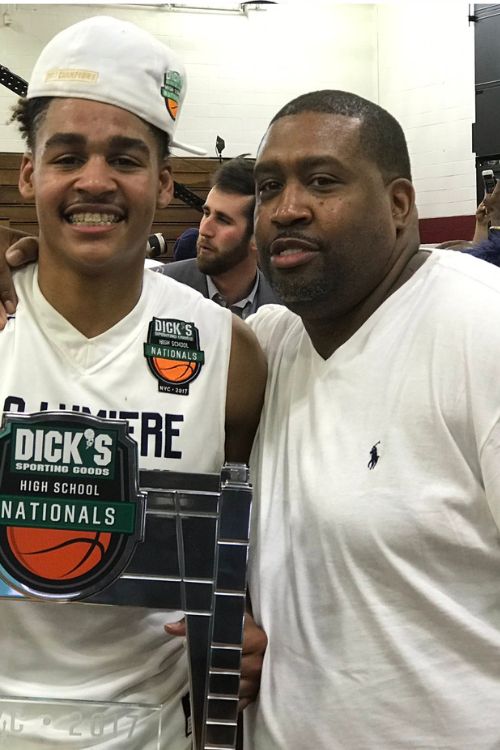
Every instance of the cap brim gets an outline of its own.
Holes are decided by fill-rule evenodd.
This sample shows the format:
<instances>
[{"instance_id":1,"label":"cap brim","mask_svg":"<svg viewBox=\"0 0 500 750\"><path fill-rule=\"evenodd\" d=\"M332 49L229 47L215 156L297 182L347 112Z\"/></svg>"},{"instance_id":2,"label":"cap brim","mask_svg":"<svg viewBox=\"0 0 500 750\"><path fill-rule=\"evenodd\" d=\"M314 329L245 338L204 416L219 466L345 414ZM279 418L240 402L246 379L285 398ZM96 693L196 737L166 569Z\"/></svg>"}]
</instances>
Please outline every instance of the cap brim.
<instances>
[{"instance_id":1,"label":"cap brim","mask_svg":"<svg viewBox=\"0 0 500 750\"><path fill-rule=\"evenodd\" d=\"M202 156L206 156L207 152L205 149L187 144L182 143L174 139L171 144L172 147L178 148L190 153Z\"/></svg>"}]
</instances>

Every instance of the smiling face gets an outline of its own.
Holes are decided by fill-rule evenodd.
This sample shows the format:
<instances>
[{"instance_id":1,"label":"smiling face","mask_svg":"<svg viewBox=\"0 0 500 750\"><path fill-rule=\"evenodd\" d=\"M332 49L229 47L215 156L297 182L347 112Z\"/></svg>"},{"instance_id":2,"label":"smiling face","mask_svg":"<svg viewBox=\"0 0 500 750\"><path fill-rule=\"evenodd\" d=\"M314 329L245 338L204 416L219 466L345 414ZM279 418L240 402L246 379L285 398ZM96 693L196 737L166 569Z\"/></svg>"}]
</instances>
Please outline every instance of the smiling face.
<instances>
[{"instance_id":1,"label":"smiling face","mask_svg":"<svg viewBox=\"0 0 500 750\"><path fill-rule=\"evenodd\" d=\"M306 309L315 310L321 316L334 317L348 313L367 298L381 282L393 264L397 232L393 215L394 197L391 183L386 184L378 166L363 153L360 137L360 119L345 116L307 111L282 117L270 125L259 150L256 165L257 202L255 221L255 236L263 270L273 287L286 305L300 313Z\"/></svg>"},{"instance_id":2,"label":"smiling face","mask_svg":"<svg viewBox=\"0 0 500 750\"><path fill-rule=\"evenodd\" d=\"M252 232L249 226L248 208L255 202L253 196L249 196L224 192L213 186L208 195L203 208L203 217L200 223L197 244L197 264L201 272L212 276L216 276L230 270L246 259L252 250Z\"/></svg>"},{"instance_id":3,"label":"smiling face","mask_svg":"<svg viewBox=\"0 0 500 750\"><path fill-rule=\"evenodd\" d=\"M65 267L86 275L92 275L129 263L141 264L156 207L167 205L171 198L173 184L168 163L160 160L157 143L149 126L136 116L118 107L88 100L56 98L52 101L37 131L34 155L25 156L21 168L19 188L24 198L36 200L40 232L40 268L56 270Z\"/></svg>"}]
</instances>

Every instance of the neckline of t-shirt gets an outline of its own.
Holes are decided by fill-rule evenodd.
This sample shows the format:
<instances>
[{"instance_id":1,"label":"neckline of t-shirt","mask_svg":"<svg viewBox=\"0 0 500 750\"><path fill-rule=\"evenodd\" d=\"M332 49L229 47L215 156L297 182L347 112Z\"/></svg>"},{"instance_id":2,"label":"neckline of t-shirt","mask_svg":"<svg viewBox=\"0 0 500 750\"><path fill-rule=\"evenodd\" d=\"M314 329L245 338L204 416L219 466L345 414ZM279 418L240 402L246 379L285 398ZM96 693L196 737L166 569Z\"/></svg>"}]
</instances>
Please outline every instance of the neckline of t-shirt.
<instances>
[{"instance_id":1,"label":"neckline of t-shirt","mask_svg":"<svg viewBox=\"0 0 500 750\"><path fill-rule=\"evenodd\" d=\"M60 313L52 305L44 296L40 289L38 282L38 266L34 263L33 272L33 291L35 304L39 307L47 326L59 335L64 335L75 345L84 343L89 344L99 344L111 336L115 341L123 335L127 333L137 316L142 317L150 303L149 296L153 291L147 288L149 284L150 275L145 272L140 297L129 313L110 328L95 336L90 338L81 333L77 328Z\"/></svg>"},{"instance_id":2,"label":"neckline of t-shirt","mask_svg":"<svg viewBox=\"0 0 500 750\"><path fill-rule=\"evenodd\" d=\"M33 289L34 301L39 318L43 321L43 328L66 361L79 373L89 373L104 367L124 349L130 346L134 336L146 334L146 329L142 332L138 324L139 320L149 320L148 311L155 294L151 280L152 272L145 273L141 295L133 309L112 327L95 337L88 338L77 329L46 300L39 287L36 266L33 272Z\"/></svg>"},{"instance_id":3,"label":"neckline of t-shirt","mask_svg":"<svg viewBox=\"0 0 500 750\"><path fill-rule=\"evenodd\" d=\"M314 347L310 338L303 327L303 333L313 354L312 355L319 363L323 363L325 366L333 362L336 362L348 357L352 348L357 348L357 343L359 339L369 334L375 327L381 317L385 316L388 310L393 306L397 305L400 298L404 295L408 294L414 287L422 282L426 276L430 274L442 256L442 253L448 251L431 250L428 257L412 275L409 279L405 282L394 292L385 299L382 303L354 333L326 359L321 356Z\"/></svg>"}]
</instances>

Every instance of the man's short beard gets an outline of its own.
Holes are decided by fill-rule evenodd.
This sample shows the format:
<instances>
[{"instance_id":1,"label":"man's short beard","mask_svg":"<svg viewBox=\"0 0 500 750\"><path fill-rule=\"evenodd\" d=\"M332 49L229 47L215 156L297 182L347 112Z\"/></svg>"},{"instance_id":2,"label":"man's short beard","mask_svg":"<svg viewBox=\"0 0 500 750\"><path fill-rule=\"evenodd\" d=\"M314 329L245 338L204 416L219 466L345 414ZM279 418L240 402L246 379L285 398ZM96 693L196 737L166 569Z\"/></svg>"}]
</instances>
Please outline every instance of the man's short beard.
<instances>
[{"instance_id":1,"label":"man's short beard","mask_svg":"<svg viewBox=\"0 0 500 750\"><path fill-rule=\"evenodd\" d=\"M198 269L203 273L210 276L217 276L229 271L248 257L249 253L249 240L245 239L238 245L233 248L229 253L220 255L216 254L209 257L197 255L197 261Z\"/></svg>"},{"instance_id":2,"label":"man's short beard","mask_svg":"<svg viewBox=\"0 0 500 750\"><path fill-rule=\"evenodd\" d=\"M296 304L318 301L327 296L331 291L331 286L326 279L314 281L307 283L299 281L287 281L283 280L280 282L271 276L267 280L273 290L284 304L292 307Z\"/></svg>"},{"instance_id":3,"label":"man's short beard","mask_svg":"<svg viewBox=\"0 0 500 750\"><path fill-rule=\"evenodd\" d=\"M269 251L261 254L261 269L266 279L273 290L284 304L292 306L298 304L318 301L332 292L332 281L327 272L311 280L306 280L300 277L293 279L288 276L274 272L271 262L271 257Z\"/></svg>"}]
</instances>

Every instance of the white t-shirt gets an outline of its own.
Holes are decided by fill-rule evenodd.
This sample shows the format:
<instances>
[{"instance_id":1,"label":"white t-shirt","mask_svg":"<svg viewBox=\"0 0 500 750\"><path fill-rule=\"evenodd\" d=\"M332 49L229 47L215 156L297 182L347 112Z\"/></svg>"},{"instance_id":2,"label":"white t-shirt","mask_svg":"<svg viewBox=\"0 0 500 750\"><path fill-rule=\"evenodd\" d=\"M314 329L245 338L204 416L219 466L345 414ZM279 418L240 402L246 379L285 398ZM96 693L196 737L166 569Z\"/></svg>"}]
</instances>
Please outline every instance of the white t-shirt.
<instances>
[{"instance_id":1,"label":"white t-shirt","mask_svg":"<svg viewBox=\"0 0 500 750\"><path fill-rule=\"evenodd\" d=\"M258 703L246 710L246 749L327 750L498 750L500 743L500 427L500 271L485 262L456 253L435 251L413 277L387 300L345 344L324 361L314 349L299 317L282 307L266 306L249 321L268 357L269 374L264 411L251 462L255 492L250 568L250 591L255 616L269 636Z\"/></svg>"},{"instance_id":2,"label":"white t-shirt","mask_svg":"<svg viewBox=\"0 0 500 750\"><path fill-rule=\"evenodd\" d=\"M130 429L139 446L140 468L198 472L219 471L224 459L225 404L231 336L231 314L188 287L162 275L146 270L141 297L134 309L111 329L89 340L66 321L43 297L37 283L37 265L31 265L14 275L19 307L0 335L0 408L4 411L70 410L129 420ZM167 750L188 750L192 739L187 738L181 700L187 691L187 667L183 639L169 638L162 629L166 621L179 619L181 613L161 612L131 607L100 607L84 604L50 604L42 602L0 601L0 636L3 654L0 663L0 694L56 698L165 704L161 747ZM144 346L148 339L148 326L153 319L188 322L197 328L199 349L204 352L204 363L197 378L189 384L188 395L163 392L145 357ZM69 736L67 724L57 727L53 723L45 730L50 747L143 750L157 748L144 721L144 730L139 723L131 739L108 737L106 731L90 739L75 732ZM9 737L9 750L29 748L29 722L17 739Z\"/></svg>"}]
</instances>

